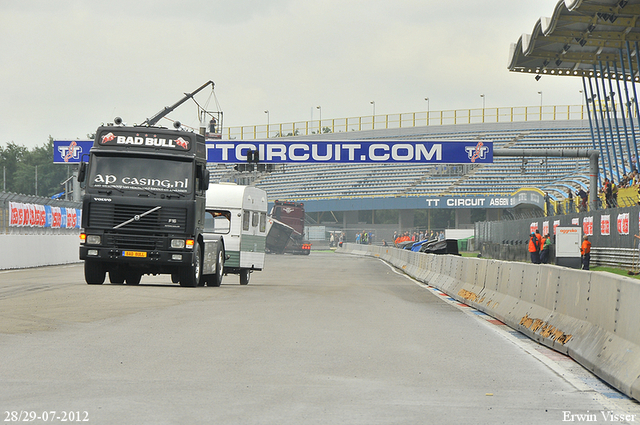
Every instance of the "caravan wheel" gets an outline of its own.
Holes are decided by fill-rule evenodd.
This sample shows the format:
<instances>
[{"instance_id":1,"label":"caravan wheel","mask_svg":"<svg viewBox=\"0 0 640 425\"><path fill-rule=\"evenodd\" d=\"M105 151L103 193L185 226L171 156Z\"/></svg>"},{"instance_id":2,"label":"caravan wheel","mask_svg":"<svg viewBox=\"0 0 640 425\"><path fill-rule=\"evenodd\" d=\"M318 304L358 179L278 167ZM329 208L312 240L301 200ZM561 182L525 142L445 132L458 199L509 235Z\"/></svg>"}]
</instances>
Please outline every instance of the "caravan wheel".
<instances>
[{"instance_id":1,"label":"caravan wheel","mask_svg":"<svg viewBox=\"0 0 640 425\"><path fill-rule=\"evenodd\" d=\"M243 285L248 285L250 278L250 270L248 269L241 269L239 276L240 276L240 284Z\"/></svg>"}]
</instances>

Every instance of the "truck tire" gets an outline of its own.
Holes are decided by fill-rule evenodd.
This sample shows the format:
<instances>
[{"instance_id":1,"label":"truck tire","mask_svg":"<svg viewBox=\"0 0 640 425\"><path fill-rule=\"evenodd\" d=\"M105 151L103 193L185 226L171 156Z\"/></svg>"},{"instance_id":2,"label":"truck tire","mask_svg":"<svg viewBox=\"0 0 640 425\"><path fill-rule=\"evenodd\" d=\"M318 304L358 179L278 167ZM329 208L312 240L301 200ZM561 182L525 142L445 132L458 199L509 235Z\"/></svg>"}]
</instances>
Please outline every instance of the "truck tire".
<instances>
[{"instance_id":1,"label":"truck tire","mask_svg":"<svg viewBox=\"0 0 640 425\"><path fill-rule=\"evenodd\" d=\"M141 273L134 271L128 271L125 276L126 284L129 285L139 285L139 284L141 280Z\"/></svg>"},{"instance_id":2,"label":"truck tire","mask_svg":"<svg viewBox=\"0 0 640 425\"><path fill-rule=\"evenodd\" d=\"M248 285L250 278L250 270L248 269L241 269L240 272L239 276L240 278L240 284L243 285Z\"/></svg>"},{"instance_id":3,"label":"truck tire","mask_svg":"<svg viewBox=\"0 0 640 425\"><path fill-rule=\"evenodd\" d=\"M215 273L207 276L207 286L214 287L220 287L223 277L224 267L224 260L225 256L224 247L218 246L216 254L216 262Z\"/></svg>"},{"instance_id":4,"label":"truck tire","mask_svg":"<svg viewBox=\"0 0 640 425\"><path fill-rule=\"evenodd\" d=\"M97 262L91 261L86 260L84 266L85 280L87 284L99 285L104 283L105 277L106 272L104 267L101 263Z\"/></svg>"},{"instance_id":5,"label":"truck tire","mask_svg":"<svg viewBox=\"0 0 640 425\"><path fill-rule=\"evenodd\" d=\"M110 270L109 273L109 281L113 284L123 284L125 280L125 276L123 272L120 270Z\"/></svg>"},{"instance_id":6,"label":"truck tire","mask_svg":"<svg viewBox=\"0 0 640 425\"><path fill-rule=\"evenodd\" d=\"M194 261L192 265L186 266L181 270L180 281L180 286L187 287L195 287L199 286L200 281L201 277L202 263L201 258L201 250L200 243L197 243L194 249Z\"/></svg>"}]
</instances>

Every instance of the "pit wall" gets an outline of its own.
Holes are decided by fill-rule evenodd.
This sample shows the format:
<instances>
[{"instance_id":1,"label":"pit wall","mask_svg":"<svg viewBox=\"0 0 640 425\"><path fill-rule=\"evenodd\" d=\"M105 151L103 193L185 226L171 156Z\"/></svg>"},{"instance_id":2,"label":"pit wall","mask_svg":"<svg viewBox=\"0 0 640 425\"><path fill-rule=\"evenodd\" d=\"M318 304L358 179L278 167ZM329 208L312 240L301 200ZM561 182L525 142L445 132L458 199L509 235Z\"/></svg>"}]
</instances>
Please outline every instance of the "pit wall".
<instances>
[{"instance_id":1,"label":"pit wall","mask_svg":"<svg viewBox=\"0 0 640 425\"><path fill-rule=\"evenodd\" d=\"M386 261L419 281L437 288L457 300L498 319L512 328L549 347L568 355L614 387L636 400L640 400L640 333L637 328L640 321L640 284L632 279L603 272L593 272L570 269L552 265L541 265L445 255L424 254L388 247L351 244L345 244L335 252L341 253L372 256Z\"/></svg>"},{"instance_id":2,"label":"pit wall","mask_svg":"<svg viewBox=\"0 0 640 425\"><path fill-rule=\"evenodd\" d=\"M79 251L80 239L77 233L72 234L20 235L0 235L0 270L45 266L65 264L79 262Z\"/></svg>"}]
</instances>

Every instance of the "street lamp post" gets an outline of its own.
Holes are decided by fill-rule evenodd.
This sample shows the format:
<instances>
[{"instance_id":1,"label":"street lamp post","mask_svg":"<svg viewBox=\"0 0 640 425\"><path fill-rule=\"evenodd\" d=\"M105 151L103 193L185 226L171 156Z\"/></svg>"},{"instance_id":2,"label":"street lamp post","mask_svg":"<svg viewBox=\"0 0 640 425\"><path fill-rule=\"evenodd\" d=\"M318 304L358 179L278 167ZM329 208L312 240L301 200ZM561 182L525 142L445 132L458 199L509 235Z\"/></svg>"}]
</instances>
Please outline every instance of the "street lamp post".
<instances>
[{"instance_id":1,"label":"street lamp post","mask_svg":"<svg viewBox=\"0 0 640 425\"><path fill-rule=\"evenodd\" d=\"M372 127L374 130L375 126L375 101L371 101L370 104L371 104L373 109L372 116Z\"/></svg>"},{"instance_id":2,"label":"street lamp post","mask_svg":"<svg viewBox=\"0 0 640 425\"><path fill-rule=\"evenodd\" d=\"M428 97L424 98L424 99L427 103L427 109L426 124L429 125L429 121L430 105L430 101Z\"/></svg>"},{"instance_id":3,"label":"street lamp post","mask_svg":"<svg viewBox=\"0 0 640 425\"><path fill-rule=\"evenodd\" d=\"M486 99L484 94L481 94L480 96L482 99L483 106L482 107L482 121L484 124L485 120L485 101Z\"/></svg>"},{"instance_id":4,"label":"street lamp post","mask_svg":"<svg viewBox=\"0 0 640 425\"><path fill-rule=\"evenodd\" d=\"M540 96L540 119L542 122L543 116L543 93L542 91L538 91L538 93Z\"/></svg>"},{"instance_id":5,"label":"street lamp post","mask_svg":"<svg viewBox=\"0 0 640 425\"><path fill-rule=\"evenodd\" d=\"M269 138L269 132L270 118L270 114L269 110L265 110L264 113L267 114L267 122L266 133L267 138Z\"/></svg>"},{"instance_id":6,"label":"street lamp post","mask_svg":"<svg viewBox=\"0 0 640 425\"><path fill-rule=\"evenodd\" d=\"M322 111L321 106L318 106L315 108L319 110L319 119L318 130L318 134L322 134Z\"/></svg>"}]
</instances>

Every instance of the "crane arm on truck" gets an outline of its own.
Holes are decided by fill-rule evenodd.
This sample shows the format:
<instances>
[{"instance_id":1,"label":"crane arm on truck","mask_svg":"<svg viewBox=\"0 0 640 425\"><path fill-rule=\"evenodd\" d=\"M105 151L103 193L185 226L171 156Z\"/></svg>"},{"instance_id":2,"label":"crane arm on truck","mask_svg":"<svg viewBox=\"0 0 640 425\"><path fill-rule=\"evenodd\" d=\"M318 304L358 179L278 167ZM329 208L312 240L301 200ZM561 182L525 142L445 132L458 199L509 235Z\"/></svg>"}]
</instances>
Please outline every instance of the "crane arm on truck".
<instances>
[{"instance_id":1,"label":"crane arm on truck","mask_svg":"<svg viewBox=\"0 0 640 425\"><path fill-rule=\"evenodd\" d=\"M211 85L212 89L214 88L214 81L209 81L191 93L185 93L185 96L173 105L165 107L160 111L150 118L147 118L141 125L153 126L161 119L163 118L182 104L194 96L209 85Z\"/></svg>"}]
</instances>

